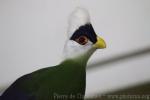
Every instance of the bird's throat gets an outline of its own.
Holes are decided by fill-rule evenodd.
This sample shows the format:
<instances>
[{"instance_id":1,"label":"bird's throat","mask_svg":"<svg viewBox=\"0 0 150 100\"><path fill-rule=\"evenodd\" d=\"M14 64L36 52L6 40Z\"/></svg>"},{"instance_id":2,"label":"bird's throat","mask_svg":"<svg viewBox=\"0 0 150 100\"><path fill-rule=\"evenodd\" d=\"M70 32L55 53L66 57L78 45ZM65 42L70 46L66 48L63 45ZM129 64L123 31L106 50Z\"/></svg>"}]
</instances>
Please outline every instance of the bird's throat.
<instances>
[{"instance_id":1,"label":"bird's throat","mask_svg":"<svg viewBox=\"0 0 150 100\"><path fill-rule=\"evenodd\" d=\"M82 65L86 66L87 63L92 54L94 53L96 49L94 48L92 48L87 51L79 55L69 56L71 57L67 56L63 61L64 62L70 60L80 65Z\"/></svg>"}]
</instances>

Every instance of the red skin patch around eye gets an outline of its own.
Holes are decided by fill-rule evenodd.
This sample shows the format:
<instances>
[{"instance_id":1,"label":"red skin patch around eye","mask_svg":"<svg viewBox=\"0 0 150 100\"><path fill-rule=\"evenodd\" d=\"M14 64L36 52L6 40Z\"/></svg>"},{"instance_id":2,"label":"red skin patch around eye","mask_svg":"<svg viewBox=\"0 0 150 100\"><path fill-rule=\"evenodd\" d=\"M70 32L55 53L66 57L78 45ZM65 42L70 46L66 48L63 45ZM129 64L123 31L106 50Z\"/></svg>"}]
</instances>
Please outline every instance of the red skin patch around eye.
<instances>
[{"instance_id":1,"label":"red skin patch around eye","mask_svg":"<svg viewBox=\"0 0 150 100\"><path fill-rule=\"evenodd\" d=\"M88 42L88 38L85 36L80 36L80 37L76 39L76 43L77 42L82 45L84 45Z\"/></svg>"}]
</instances>

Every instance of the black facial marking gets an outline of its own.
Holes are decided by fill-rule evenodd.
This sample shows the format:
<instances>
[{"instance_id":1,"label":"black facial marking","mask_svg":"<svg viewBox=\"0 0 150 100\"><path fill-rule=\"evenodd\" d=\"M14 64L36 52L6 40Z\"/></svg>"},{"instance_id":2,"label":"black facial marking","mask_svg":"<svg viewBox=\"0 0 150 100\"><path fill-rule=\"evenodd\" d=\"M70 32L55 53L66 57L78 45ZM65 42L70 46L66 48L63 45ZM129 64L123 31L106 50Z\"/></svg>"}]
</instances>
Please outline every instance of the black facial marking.
<instances>
[{"instance_id":1,"label":"black facial marking","mask_svg":"<svg viewBox=\"0 0 150 100\"><path fill-rule=\"evenodd\" d=\"M75 40L81 36L86 36L91 42L96 43L97 39L97 37L93 28L91 24L86 24L86 25L79 27L80 28L76 30L70 39L73 40Z\"/></svg>"}]
</instances>

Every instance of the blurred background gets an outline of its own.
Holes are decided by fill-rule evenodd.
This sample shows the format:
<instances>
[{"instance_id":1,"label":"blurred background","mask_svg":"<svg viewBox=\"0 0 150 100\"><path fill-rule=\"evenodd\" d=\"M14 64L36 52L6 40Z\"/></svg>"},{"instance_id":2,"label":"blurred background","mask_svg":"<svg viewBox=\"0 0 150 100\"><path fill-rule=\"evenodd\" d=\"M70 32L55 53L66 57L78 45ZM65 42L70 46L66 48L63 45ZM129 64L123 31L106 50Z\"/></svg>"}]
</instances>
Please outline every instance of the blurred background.
<instances>
[{"instance_id":1,"label":"blurred background","mask_svg":"<svg viewBox=\"0 0 150 100\"><path fill-rule=\"evenodd\" d=\"M107 48L102 50L97 50L94 54L89 61L87 69L87 80L86 97L92 96L97 94L118 93L125 93L123 92L115 92L118 91L126 91L126 93L130 93L134 94L136 90L146 94L150 93L150 0L0 0L0 94L13 82L19 77L23 75L44 67L55 65L61 62L62 58L62 54L64 46L65 41L67 37L68 18L71 12L78 6L84 7L89 10L91 17L91 21L96 32L105 39L107 44Z\"/></svg>"}]
</instances>

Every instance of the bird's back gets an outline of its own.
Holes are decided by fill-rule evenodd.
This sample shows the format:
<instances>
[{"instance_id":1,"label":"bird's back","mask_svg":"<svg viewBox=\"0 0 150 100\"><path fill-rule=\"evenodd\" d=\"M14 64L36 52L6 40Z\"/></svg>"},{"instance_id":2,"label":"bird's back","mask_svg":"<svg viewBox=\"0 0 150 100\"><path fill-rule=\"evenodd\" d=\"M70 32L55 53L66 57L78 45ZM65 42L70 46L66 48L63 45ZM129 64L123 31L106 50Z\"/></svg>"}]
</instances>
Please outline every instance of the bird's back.
<instances>
[{"instance_id":1,"label":"bird's back","mask_svg":"<svg viewBox=\"0 0 150 100\"><path fill-rule=\"evenodd\" d=\"M13 83L3 94L1 98L1 100L55 100L59 99L70 100L68 99L75 100L82 100L83 97L85 92L85 66L82 66L72 61L66 61L59 65L54 67L45 68L26 75L20 78Z\"/></svg>"}]
</instances>

